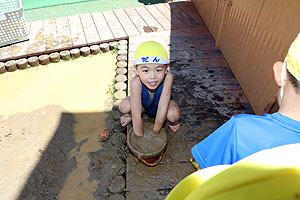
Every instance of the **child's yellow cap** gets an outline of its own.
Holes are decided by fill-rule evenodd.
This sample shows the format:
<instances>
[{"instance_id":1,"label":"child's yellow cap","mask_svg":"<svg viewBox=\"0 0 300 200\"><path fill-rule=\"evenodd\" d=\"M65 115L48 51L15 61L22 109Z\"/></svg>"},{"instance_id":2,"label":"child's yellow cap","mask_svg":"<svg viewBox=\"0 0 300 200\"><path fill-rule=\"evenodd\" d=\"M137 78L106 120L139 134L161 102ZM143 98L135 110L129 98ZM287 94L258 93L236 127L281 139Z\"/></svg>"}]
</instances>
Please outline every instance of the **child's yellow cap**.
<instances>
[{"instance_id":1,"label":"child's yellow cap","mask_svg":"<svg viewBox=\"0 0 300 200\"><path fill-rule=\"evenodd\" d=\"M287 68L290 73L299 81L300 81L300 32L297 37L293 42L290 47L288 51L288 53L286 57Z\"/></svg>"},{"instance_id":2,"label":"child's yellow cap","mask_svg":"<svg viewBox=\"0 0 300 200\"><path fill-rule=\"evenodd\" d=\"M166 51L164 47L159 43L154 41L147 41L138 46L138 47L136 50L134 57L134 65L143 64L155 63L160 64L169 64L168 56Z\"/></svg>"}]
</instances>

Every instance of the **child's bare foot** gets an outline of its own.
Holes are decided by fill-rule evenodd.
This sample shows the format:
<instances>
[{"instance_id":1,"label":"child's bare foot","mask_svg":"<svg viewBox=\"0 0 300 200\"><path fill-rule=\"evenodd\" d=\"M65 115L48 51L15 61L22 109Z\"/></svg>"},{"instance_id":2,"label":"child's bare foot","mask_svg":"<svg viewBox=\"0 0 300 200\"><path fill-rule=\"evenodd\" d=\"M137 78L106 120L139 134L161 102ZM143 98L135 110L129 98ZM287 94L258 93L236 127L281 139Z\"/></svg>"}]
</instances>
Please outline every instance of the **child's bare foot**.
<instances>
[{"instance_id":1,"label":"child's bare foot","mask_svg":"<svg viewBox=\"0 0 300 200\"><path fill-rule=\"evenodd\" d=\"M124 115L120 118L121 125L123 126L123 127L127 125L131 122L132 119L130 114L126 114Z\"/></svg>"},{"instance_id":2,"label":"child's bare foot","mask_svg":"<svg viewBox=\"0 0 300 200\"><path fill-rule=\"evenodd\" d=\"M177 122L172 122L174 123L168 122L169 129L170 128L173 132L177 132L180 128L180 124L177 120Z\"/></svg>"}]
</instances>

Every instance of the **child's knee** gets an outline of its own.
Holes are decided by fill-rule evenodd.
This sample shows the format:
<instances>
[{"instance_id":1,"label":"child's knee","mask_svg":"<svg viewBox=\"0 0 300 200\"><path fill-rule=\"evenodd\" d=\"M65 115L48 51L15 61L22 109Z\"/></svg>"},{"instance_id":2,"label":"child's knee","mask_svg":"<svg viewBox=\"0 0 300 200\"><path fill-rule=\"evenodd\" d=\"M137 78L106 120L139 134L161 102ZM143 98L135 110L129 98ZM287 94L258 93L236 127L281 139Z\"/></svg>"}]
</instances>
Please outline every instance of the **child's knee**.
<instances>
[{"instance_id":1,"label":"child's knee","mask_svg":"<svg viewBox=\"0 0 300 200\"><path fill-rule=\"evenodd\" d=\"M181 113L180 115L180 111L177 107L173 107L169 109L168 112L167 117L170 122L174 122L179 120Z\"/></svg>"},{"instance_id":2,"label":"child's knee","mask_svg":"<svg viewBox=\"0 0 300 200\"><path fill-rule=\"evenodd\" d=\"M123 112L121 113L126 114L130 112L130 103L125 99L124 99L120 102L119 107L120 112Z\"/></svg>"}]
</instances>

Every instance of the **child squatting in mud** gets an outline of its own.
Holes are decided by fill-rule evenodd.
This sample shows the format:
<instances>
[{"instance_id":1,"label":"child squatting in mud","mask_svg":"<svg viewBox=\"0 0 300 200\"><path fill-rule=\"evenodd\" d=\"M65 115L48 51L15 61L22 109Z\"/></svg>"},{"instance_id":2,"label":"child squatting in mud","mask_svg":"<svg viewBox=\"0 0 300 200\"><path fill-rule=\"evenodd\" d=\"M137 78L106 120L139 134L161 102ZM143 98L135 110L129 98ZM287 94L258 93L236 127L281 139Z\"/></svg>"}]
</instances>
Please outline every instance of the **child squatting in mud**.
<instances>
[{"instance_id":1,"label":"child squatting in mud","mask_svg":"<svg viewBox=\"0 0 300 200\"><path fill-rule=\"evenodd\" d=\"M175 132L180 129L180 125L179 121L180 117L180 110L178 106L172 99L171 92L173 81L173 74L168 71L169 63L167 52L161 44L153 41L149 41L141 44L136 50L134 58L134 64L137 74L132 80L130 85L131 95L122 100L119 106L120 111L124 114L120 119L122 126L125 126L132 121L135 134L141 137L144 135L143 130L143 124L142 113L146 113L151 117L155 117L155 122L153 128L153 132L159 132L167 118L167 123L171 130Z\"/></svg>"}]
</instances>

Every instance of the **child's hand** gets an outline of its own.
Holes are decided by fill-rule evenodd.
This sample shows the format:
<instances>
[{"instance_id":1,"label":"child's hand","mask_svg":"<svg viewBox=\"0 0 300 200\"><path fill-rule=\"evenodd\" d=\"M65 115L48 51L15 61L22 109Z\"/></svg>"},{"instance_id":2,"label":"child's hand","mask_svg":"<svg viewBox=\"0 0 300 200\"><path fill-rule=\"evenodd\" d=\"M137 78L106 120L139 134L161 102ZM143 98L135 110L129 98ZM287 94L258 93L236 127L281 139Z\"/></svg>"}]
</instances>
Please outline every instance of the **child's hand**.
<instances>
[{"instance_id":1,"label":"child's hand","mask_svg":"<svg viewBox=\"0 0 300 200\"><path fill-rule=\"evenodd\" d=\"M143 137L143 132L139 133L135 132L135 136L138 137Z\"/></svg>"}]
</instances>

